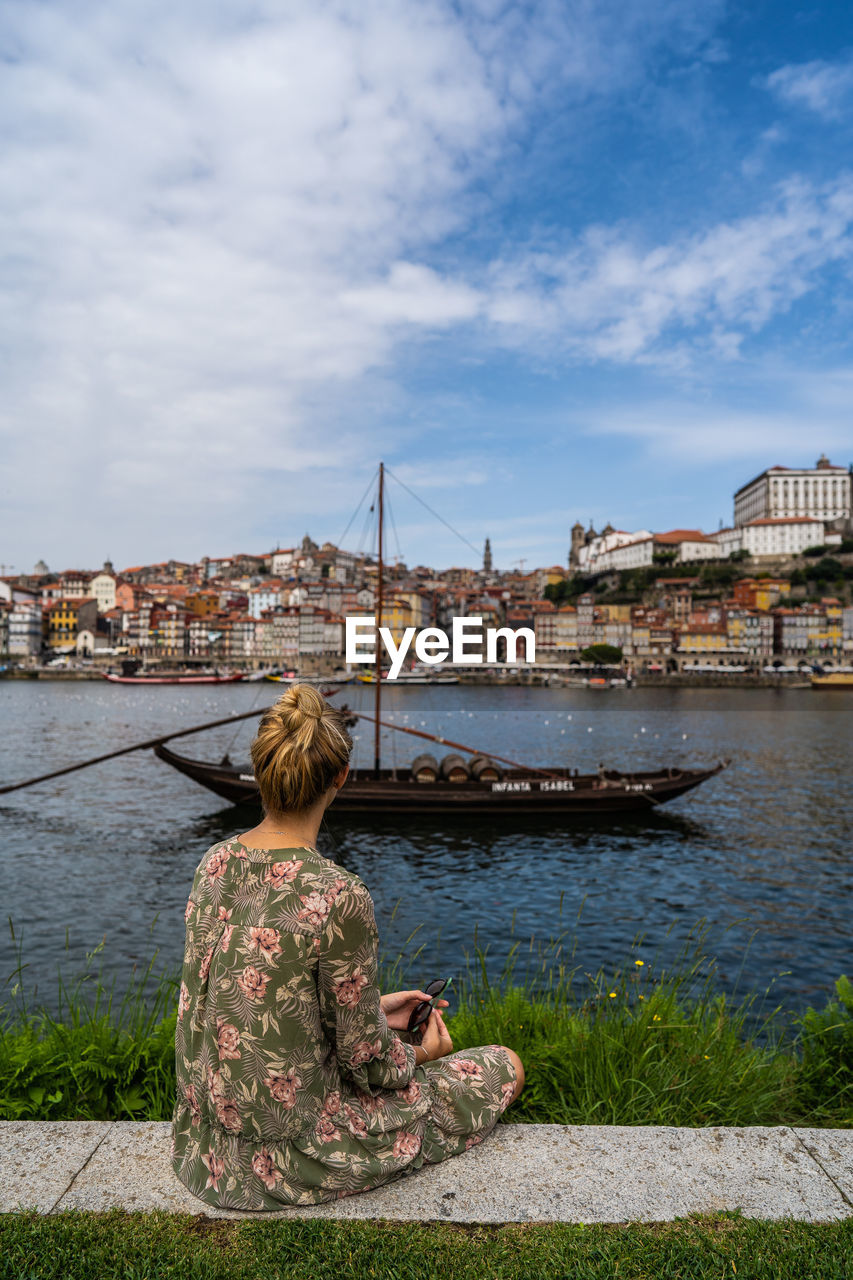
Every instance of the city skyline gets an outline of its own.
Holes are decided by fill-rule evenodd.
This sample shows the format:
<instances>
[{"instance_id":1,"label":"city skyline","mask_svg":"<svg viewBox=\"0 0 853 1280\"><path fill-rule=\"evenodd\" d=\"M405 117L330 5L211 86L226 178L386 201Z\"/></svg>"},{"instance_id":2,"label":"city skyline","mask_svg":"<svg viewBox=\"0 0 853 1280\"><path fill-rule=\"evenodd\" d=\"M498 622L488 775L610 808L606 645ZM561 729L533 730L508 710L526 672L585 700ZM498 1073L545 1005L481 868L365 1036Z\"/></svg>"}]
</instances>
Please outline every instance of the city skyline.
<instances>
[{"instance_id":1,"label":"city skyline","mask_svg":"<svg viewBox=\"0 0 853 1280\"><path fill-rule=\"evenodd\" d=\"M438 525L443 523L460 543L467 542L466 556L475 555L476 564L463 556L444 566L428 560L415 563L403 554L390 500L388 481L397 477L386 469L385 564L406 570L426 566L440 573L455 568L513 573L560 567L583 572L602 572L602 568L594 567L588 556L614 567L630 567L639 550L648 551L660 540L691 547L687 559L726 557L746 546L762 555L787 555L822 542L831 534L830 541L840 543L853 525L853 464L844 469L823 455L811 466L796 468L776 464L749 478L733 495L733 520L726 525L721 519L718 530L679 529L623 530L608 522L597 532L577 519L570 530L571 545L564 561L531 563L526 556L497 565L490 536L486 535L481 554L437 512L427 509ZM108 555L102 568L120 576L171 562L192 566L250 557L270 559L310 542L317 548L327 543L344 554L375 563L378 557L378 529L376 513L378 471L350 518L342 539L336 542L321 535L313 539L310 529L287 545L285 539L268 548L233 548L223 555L203 554L192 561L173 554L160 561L143 561L116 569ZM0 562L0 577L57 575L74 569L97 573L95 565L51 566L41 557L30 569ZM358 546L348 535L360 514L366 511ZM754 521L756 526L744 544L742 526ZM629 554L625 563L620 563L619 547Z\"/></svg>"},{"instance_id":2,"label":"city skyline","mask_svg":"<svg viewBox=\"0 0 853 1280\"><path fill-rule=\"evenodd\" d=\"M565 564L574 520L629 529L716 528L731 521L731 494L767 465L812 466L819 452L847 466L851 451L849 314L853 177L848 170L853 97L853 17L845 5L757 3L741 14L719 2L562 4L340 3L244 8L232 0L194 12L130 4L115 10L91 0L73 17L59 5L7 5L0 26L7 53L7 123L0 208L8 263L0 287L0 339L7 371L0 426L4 450L0 559L22 573L41 557L54 569L260 551L311 537L337 542L380 457L478 548L490 537L496 566ZM400 549L407 564L472 565L474 556L402 494L394 499Z\"/></svg>"}]
</instances>

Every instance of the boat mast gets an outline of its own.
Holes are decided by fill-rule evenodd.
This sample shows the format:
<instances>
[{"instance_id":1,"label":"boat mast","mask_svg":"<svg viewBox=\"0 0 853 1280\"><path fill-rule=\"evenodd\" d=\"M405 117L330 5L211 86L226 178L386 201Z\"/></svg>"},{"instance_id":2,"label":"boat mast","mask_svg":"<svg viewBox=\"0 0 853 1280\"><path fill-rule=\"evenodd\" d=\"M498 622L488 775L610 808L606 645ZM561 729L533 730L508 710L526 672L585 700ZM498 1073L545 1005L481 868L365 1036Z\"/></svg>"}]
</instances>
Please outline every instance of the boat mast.
<instances>
[{"instance_id":1,"label":"boat mast","mask_svg":"<svg viewBox=\"0 0 853 1280\"><path fill-rule=\"evenodd\" d=\"M383 565L384 481L384 463L380 461L379 468L378 499L378 571L377 594L377 624L375 674L375 700L374 773L378 778L380 770L380 747L381 725L380 721L381 691L381 671L382 665L380 639L378 628L382 626L383 598Z\"/></svg>"}]
</instances>

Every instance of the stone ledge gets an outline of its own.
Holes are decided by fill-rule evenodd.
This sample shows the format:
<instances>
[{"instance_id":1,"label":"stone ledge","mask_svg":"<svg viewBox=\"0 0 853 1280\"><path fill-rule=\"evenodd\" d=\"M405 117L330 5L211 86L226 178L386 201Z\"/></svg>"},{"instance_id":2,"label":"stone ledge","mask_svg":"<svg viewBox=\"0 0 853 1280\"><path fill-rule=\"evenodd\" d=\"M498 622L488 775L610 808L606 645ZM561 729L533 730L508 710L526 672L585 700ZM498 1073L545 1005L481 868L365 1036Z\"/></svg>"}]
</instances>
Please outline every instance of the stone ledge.
<instances>
[{"instance_id":1,"label":"stone ledge","mask_svg":"<svg viewBox=\"0 0 853 1280\"><path fill-rule=\"evenodd\" d=\"M164 1210L219 1218L302 1217L493 1223L514 1222L559 1222L606 1223L667 1221L693 1213L740 1209L746 1217L821 1222L853 1217L853 1130L770 1128L701 1128L533 1125L501 1125L479 1146L467 1153L376 1190L325 1205L287 1208L263 1215L216 1209L193 1197L174 1176L169 1157L169 1122L4 1122L0 1124L0 1211L33 1208L44 1214L72 1209L102 1212L116 1206L132 1211Z\"/></svg>"}]
</instances>

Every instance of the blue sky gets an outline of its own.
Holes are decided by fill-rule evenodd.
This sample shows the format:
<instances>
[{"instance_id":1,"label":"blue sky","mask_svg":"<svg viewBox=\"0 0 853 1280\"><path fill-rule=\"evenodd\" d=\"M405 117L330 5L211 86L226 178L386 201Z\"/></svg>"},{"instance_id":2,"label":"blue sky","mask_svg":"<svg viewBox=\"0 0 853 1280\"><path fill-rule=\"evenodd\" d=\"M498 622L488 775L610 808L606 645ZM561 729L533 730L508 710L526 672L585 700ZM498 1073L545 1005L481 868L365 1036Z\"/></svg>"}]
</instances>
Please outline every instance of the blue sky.
<instances>
[{"instance_id":1,"label":"blue sky","mask_svg":"<svg viewBox=\"0 0 853 1280\"><path fill-rule=\"evenodd\" d=\"M491 0L292 0L288 3L7 3L0 16L4 69L4 134L0 148L0 339L3 361L0 563L26 571L41 556L54 568L217 555L340 536L380 457L478 547L489 534L498 566L563 563L575 518L624 528L715 527L730 520L732 490L767 465L853 460L851 329L853 226L853 17L849 5L663 0L570 0L510 5ZM391 492L402 553L410 563L472 563L473 555L404 494Z\"/></svg>"}]
</instances>

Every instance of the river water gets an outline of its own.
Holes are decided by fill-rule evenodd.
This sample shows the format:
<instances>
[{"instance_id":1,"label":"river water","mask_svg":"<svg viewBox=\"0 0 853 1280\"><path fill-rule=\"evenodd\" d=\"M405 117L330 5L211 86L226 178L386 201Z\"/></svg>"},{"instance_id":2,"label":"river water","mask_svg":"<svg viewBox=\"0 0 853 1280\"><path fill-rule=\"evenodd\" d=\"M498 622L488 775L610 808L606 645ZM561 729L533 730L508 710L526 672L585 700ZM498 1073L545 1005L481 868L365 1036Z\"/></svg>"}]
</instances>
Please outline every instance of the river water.
<instances>
[{"instance_id":1,"label":"river water","mask_svg":"<svg viewBox=\"0 0 853 1280\"><path fill-rule=\"evenodd\" d=\"M700 926L705 950L718 961L713 979L724 991L772 991L771 1001L793 1010L824 1001L841 972L851 974L853 699L842 693L783 690L636 689L604 691L515 687L387 687L382 708L388 718L533 764L637 769L731 758L731 767L685 797L644 818L531 828L502 821L455 827L440 819L367 822L329 816L323 850L365 879L373 894L385 953L406 955L413 982L462 970L476 943L488 948L488 967L497 973L514 941L541 943L567 929L576 964L591 972L635 957L670 964ZM184 907L195 867L211 842L246 829L253 819L165 766L146 750L0 799L0 883L4 916L0 946L1 979L6 984L22 956L28 998L54 1005L58 965L69 979L99 943L96 965L121 988L134 965L144 967L157 951L157 969L180 965ZM276 695L270 684L181 688L112 686L105 683L0 681L0 780L22 779L151 736L270 703ZM174 744L182 753L216 761L227 748L235 761L246 759L254 721L207 732ZM417 739L386 731L382 760L404 764L422 749ZM372 761L372 725L357 730L355 765ZM369 712L372 692L347 686L337 698Z\"/></svg>"}]
</instances>

